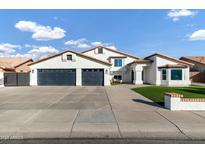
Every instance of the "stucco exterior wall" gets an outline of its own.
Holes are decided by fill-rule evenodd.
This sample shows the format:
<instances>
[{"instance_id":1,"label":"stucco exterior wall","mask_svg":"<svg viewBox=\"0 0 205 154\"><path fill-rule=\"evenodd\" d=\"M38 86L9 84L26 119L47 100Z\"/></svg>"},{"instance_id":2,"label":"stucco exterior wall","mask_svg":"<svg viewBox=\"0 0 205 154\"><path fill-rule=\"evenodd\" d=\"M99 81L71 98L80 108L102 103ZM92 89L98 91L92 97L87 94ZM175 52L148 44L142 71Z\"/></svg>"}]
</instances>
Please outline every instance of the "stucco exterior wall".
<instances>
[{"instance_id":1,"label":"stucco exterior wall","mask_svg":"<svg viewBox=\"0 0 205 154\"><path fill-rule=\"evenodd\" d=\"M148 67L144 67L144 73L143 71L144 75L144 83L146 83L150 84L152 79L151 78L151 74L152 76L151 72L150 68L151 70L151 66L146 66Z\"/></svg>"},{"instance_id":2,"label":"stucco exterior wall","mask_svg":"<svg viewBox=\"0 0 205 154\"><path fill-rule=\"evenodd\" d=\"M154 56L156 57L156 69L155 67L156 73L156 79L155 84L157 85L161 85L162 84L161 80L162 82L161 71L158 67L163 66L169 64L174 65L178 64L177 63L170 60L165 59L158 56Z\"/></svg>"},{"instance_id":3,"label":"stucco exterior wall","mask_svg":"<svg viewBox=\"0 0 205 154\"><path fill-rule=\"evenodd\" d=\"M0 72L0 87L4 87L4 72Z\"/></svg>"},{"instance_id":4,"label":"stucco exterior wall","mask_svg":"<svg viewBox=\"0 0 205 154\"><path fill-rule=\"evenodd\" d=\"M47 60L43 61L39 63L34 64L30 66L31 71L30 74L30 85L37 85L37 69L76 69L76 83L77 85L81 85L81 69L104 69L104 85L110 85L110 67L111 66L100 63L97 62L81 56L77 55L73 53L68 52L61 55L57 56ZM64 60L64 56L65 58L67 54L72 55L73 59L74 60L70 61Z\"/></svg>"},{"instance_id":5,"label":"stucco exterior wall","mask_svg":"<svg viewBox=\"0 0 205 154\"><path fill-rule=\"evenodd\" d=\"M158 85L175 86L186 86L190 84L189 75L189 67L187 68L179 68L182 69L182 80L171 80L171 70L174 69L179 69L177 68L173 68L167 69L167 80L162 80L162 74L161 71L163 70L158 68L161 66L163 66L168 64L172 65L176 65L178 63L158 56L155 56L148 58L153 61L151 64L151 66L149 66L144 69L145 71L144 78L145 76L145 82L151 84Z\"/></svg>"},{"instance_id":6,"label":"stucco exterior wall","mask_svg":"<svg viewBox=\"0 0 205 154\"><path fill-rule=\"evenodd\" d=\"M166 95L164 96L164 100L165 108L166 108L170 110L205 110L205 99L201 98L190 99L188 98L181 98L180 96L176 96Z\"/></svg>"},{"instance_id":7,"label":"stucco exterior wall","mask_svg":"<svg viewBox=\"0 0 205 154\"><path fill-rule=\"evenodd\" d=\"M115 75L122 75L122 81L125 82L130 82L130 72L128 67L126 67L126 65L132 62L137 59L127 56L126 58L122 58L123 62L123 66L121 67L115 67L114 64L114 58L109 59L109 57L118 56L120 57L121 56L125 56L119 53L116 53L103 48L103 54L98 54L97 51L98 53L98 48L97 48L95 49L94 49L90 51L83 53L89 56L94 57L101 60L108 61L111 63L112 63L112 65L110 69L111 73L110 76L111 80L114 76Z\"/></svg>"},{"instance_id":8,"label":"stucco exterior wall","mask_svg":"<svg viewBox=\"0 0 205 154\"><path fill-rule=\"evenodd\" d=\"M149 67L148 65L145 69L146 75L145 74L145 79L146 83L153 84L155 85L156 83L156 70L157 72L156 68L156 64L157 66L156 61L156 56L151 57L149 59L153 61Z\"/></svg>"}]
</instances>

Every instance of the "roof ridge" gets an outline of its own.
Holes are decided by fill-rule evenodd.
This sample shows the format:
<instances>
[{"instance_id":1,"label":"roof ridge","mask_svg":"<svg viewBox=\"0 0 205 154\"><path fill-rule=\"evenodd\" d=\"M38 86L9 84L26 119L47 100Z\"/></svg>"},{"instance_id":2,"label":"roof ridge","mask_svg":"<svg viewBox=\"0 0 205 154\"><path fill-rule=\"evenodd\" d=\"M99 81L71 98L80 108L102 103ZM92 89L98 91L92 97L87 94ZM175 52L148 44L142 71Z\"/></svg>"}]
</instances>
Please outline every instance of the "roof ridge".
<instances>
[{"instance_id":1,"label":"roof ridge","mask_svg":"<svg viewBox=\"0 0 205 154\"><path fill-rule=\"evenodd\" d=\"M24 61L23 61L19 64L15 65L14 68L15 68L21 65L27 63L25 62L32 61L33 63L33 59L31 58L29 59L28 59Z\"/></svg>"},{"instance_id":2,"label":"roof ridge","mask_svg":"<svg viewBox=\"0 0 205 154\"><path fill-rule=\"evenodd\" d=\"M194 58L194 60L192 56L192 58L185 57L181 57L180 59L184 59L187 60L201 64L201 65L205 65L205 56L203 56L203 60L201 59Z\"/></svg>"},{"instance_id":3,"label":"roof ridge","mask_svg":"<svg viewBox=\"0 0 205 154\"><path fill-rule=\"evenodd\" d=\"M111 63L104 61L101 60L90 56L86 55L82 53L71 50L65 50L61 52L54 55L49 56L45 58L41 59L30 64L29 65L29 66L40 62L43 61L50 59L54 57L56 57L68 52L69 52L82 56L92 59L96 61L110 65L111 65Z\"/></svg>"},{"instance_id":4,"label":"roof ridge","mask_svg":"<svg viewBox=\"0 0 205 154\"><path fill-rule=\"evenodd\" d=\"M158 52L155 53L150 55L144 58L145 59L147 59L151 57L156 55L166 58L170 60L172 60L176 62L176 61L180 63L182 63L188 65L193 65L193 64L182 60L171 57L164 54L162 54Z\"/></svg>"},{"instance_id":5,"label":"roof ridge","mask_svg":"<svg viewBox=\"0 0 205 154\"><path fill-rule=\"evenodd\" d=\"M113 52L117 53L131 57L135 59L137 59L141 58L127 53L126 52L118 51L120 50L111 49L111 48L100 45L95 47L94 47L90 49L82 51L81 53L84 53L95 49L101 47Z\"/></svg>"}]
</instances>

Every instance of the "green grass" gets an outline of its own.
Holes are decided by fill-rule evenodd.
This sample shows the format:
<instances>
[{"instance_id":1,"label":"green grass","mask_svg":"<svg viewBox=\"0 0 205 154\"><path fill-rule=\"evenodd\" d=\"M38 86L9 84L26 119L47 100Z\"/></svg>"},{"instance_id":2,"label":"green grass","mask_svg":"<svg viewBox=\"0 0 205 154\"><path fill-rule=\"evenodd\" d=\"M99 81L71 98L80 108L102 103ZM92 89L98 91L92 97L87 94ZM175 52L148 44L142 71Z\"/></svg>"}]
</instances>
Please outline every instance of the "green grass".
<instances>
[{"instance_id":1,"label":"green grass","mask_svg":"<svg viewBox=\"0 0 205 154\"><path fill-rule=\"evenodd\" d=\"M172 87L154 86L146 86L148 87L144 87L134 88L133 90L138 93L146 97L159 104L163 106L164 104L164 93L167 92L175 92L181 94L183 94L185 98L205 98L205 87L201 86L197 86L181 87Z\"/></svg>"}]
</instances>

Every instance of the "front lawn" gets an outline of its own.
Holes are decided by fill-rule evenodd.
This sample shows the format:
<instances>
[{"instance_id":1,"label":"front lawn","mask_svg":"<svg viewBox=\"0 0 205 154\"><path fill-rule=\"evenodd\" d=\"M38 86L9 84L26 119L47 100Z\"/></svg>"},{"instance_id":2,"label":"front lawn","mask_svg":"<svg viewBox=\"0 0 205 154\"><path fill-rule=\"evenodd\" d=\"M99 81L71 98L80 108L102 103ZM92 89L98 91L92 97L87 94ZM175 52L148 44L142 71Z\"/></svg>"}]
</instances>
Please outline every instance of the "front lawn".
<instances>
[{"instance_id":1,"label":"front lawn","mask_svg":"<svg viewBox=\"0 0 205 154\"><path fill-rule=\"evenodd\" d=\"M144 96L161 105L164 106L164 93L167 92L175 92L181 94L183 94L185 98L205 98L205 87L203 86L198 86L180 87L172 87L154 86L146 86L148 87L144 87L134 88L133 90L138 93Z\"/></svg>"}]
</instances>

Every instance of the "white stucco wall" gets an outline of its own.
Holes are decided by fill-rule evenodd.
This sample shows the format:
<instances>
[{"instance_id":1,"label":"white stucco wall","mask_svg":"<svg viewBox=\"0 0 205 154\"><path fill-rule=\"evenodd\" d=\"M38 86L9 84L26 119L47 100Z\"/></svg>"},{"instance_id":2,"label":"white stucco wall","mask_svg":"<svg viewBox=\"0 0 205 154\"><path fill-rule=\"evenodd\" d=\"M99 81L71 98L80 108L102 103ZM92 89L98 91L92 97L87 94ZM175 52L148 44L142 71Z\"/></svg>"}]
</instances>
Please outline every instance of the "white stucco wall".
<instances>
[{"instance_id":1,"label":"white stucco wall","mask_svg":"<svg viewBox=\"0 0 205 154\"><path fill-rule=\"evenodd\" d=\"M178 63L158 56L155 56L148 58L154 62L150 66L146 68L146 73L145 77L146 82L151 84L158 85L176 86L185 86L190 84L189 75L189 67L187 68L179 68L182 69L182 80L171 80L171 69L168 69L167 72L167 80L162 80L162 76L161 71L163 70L158 68L158 67L163 66L168 64L175 65ZM171 68L174 69L178 69L176 68Z\"/></svg>"},{"instance_id":2,"label":"white stucco wall","mask_svg":"<svg viewBox=\"0 0 205 154\"><path fill-rule=\"evenodd\" d=\"M204 102L200 102L194 101L195 102L188 101L184 102L186 101L181 101L181 98L179 97L173 97L165 95L164 98L165 104L165 108L172 110L205 110L205 100Z\"/></svg>"},{"instance_id":3,"label":"white stucco wall","mask_svg":"<svg viewBox=\"0 0 205 154\"><path fill-rule=\"evenodd\" d=\"M4 87L4 72L0 72L0 87Z\"/></svg>"},{"instance_id":4,"label":"white stucco wall","mask_svg":"<svg viewBox=\"0 0 205 154\"><path fill-rule=\"evenodd\" d=\"M157 85L161 85L162 84L161 80L162 82L161 70L157 67L163 66L169 64L174 65L178 64L177 63L170 60L165 59L158 56L154 56L156 57L156 69L155 67L156 73L156 79L155 84ZM170 80L169 78L168 80Z\"/></svg>"},{"instance_id":5,"label":"white stucco wall","mask_svg":"<svg viewBox=\"0 0 205 154\"><path fill-rule=\"evenodd\" d=\"M156 83L156 70L157 72L156 67L157 67L156 64L157 66L156 61L156 56L151 57L149 59L153 61L149 67L148 65L145 69L146 75L145 74L145 79L146 83L153 84L155 85Z\"/></svg>"},{"instance_id":6,"label":"white stucco wall","mask_svg":"<svg viewBox=\"0 0 205 154\"><path fill-rule=\"evenodd\" d=\"M76 85L81 85L81 69L104 69L104 85L110 85L110 66L108 65L103 64L75 54L73 53L67 52L62 55L54 57L50 59L34 64L30 66L31 70L30 77L30 85L37 85L37 69L76 69ZM71 61L61 60L68 55L68 54L73 56L73 60Z\"/></svg>"},{"instance_id":7,"label":"white stucco wall","mask_svg":"<svg viewBox=\"0 0 205 154\"><path fill-rule=\"evenodd\" d=\"M137 59L127 56L126 58L122 58L123 62L123 66L121 67L114 67L114 58L110 59L110 61L108 62L112 63L112 65L110 69L111 73L111 77L112 79L114 75L122 75L122 81L125 82L130 82L130 72L126 66L128 64L132 62ZM97 51L98 53L98 48L95 49L90 51L83 53L89 56L94 57L101 60L108 61L109 59L109 57L116 56L125 56L119 53L116 53L103 48L103 54L98 54Z\"/></svg>"}]
</instances>

